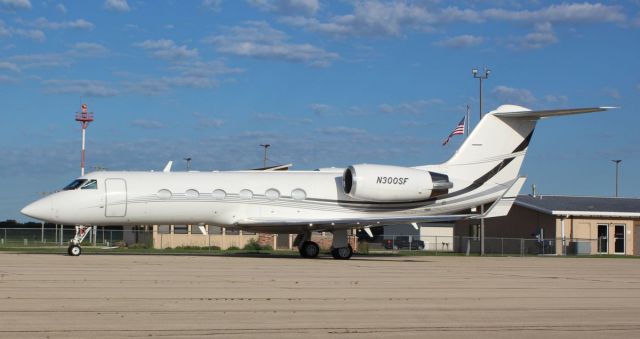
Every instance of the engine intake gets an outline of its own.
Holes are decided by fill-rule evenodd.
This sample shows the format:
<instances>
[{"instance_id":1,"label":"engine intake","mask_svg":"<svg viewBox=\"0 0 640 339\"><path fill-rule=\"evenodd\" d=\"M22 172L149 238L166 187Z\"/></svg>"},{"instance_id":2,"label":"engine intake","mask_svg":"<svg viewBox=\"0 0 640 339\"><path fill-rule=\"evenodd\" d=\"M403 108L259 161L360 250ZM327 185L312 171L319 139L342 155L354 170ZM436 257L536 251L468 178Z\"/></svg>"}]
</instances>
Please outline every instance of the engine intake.
<instances>
[{"instance_id":1,"label":"engine intake","mask_svg":"<svg viewBox=\"0 0 640 339\"><path fill-rule=\"evenodd\" d=\"M447 175L413 168L384 165L361 164L349 166L343 174L343 187L344 193L353 198L361 200L367 200L379 202L398 202L418 200L445 194L453 187Z\"/></svg>"}]
</instances>

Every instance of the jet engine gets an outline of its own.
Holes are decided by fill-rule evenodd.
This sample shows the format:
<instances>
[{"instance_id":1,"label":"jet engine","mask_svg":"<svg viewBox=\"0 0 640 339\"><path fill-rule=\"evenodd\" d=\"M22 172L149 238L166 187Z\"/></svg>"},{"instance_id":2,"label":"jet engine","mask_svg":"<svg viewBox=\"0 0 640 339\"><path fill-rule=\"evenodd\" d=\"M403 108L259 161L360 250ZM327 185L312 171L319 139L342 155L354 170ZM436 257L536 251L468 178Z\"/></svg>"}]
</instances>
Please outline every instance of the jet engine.
<instances>
[{"instance_id":1,"label":"jet engine","mask_svg":"<svg viewBox=\"0 0 640 339\"><path fill-rule=\"evenodd\" d=\"M349 166L343 173L343 185L344 193L353 198L360 200L366 200L380 202L403 202L424 199L448 193L449 189L453 187L447 175L413 168L383 165L361 164Z\"/></svg>"}]
</instances>

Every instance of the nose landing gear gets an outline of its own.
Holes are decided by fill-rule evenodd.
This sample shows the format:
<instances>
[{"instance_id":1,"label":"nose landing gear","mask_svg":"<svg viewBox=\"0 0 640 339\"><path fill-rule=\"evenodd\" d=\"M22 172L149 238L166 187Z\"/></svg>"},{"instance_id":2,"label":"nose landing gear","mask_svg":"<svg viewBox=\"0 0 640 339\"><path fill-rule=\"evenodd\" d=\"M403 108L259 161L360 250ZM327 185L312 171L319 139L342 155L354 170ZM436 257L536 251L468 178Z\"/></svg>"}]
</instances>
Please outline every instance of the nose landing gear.
<instances>
[{"instance_id":1,"label":"nose landing gear","mask_svg":"<svg viewBox=\"0 0 640 339\"><path fill-rule=\"evenodd\" d=\"M77 256L81 255L82 251L80 244L85 238L85 237L91 233L92 227L88 226L78 225L74 227L76 232L74 238L70 239L69 246L67 252L69 256Z\"/></svg>"}]
</instances>

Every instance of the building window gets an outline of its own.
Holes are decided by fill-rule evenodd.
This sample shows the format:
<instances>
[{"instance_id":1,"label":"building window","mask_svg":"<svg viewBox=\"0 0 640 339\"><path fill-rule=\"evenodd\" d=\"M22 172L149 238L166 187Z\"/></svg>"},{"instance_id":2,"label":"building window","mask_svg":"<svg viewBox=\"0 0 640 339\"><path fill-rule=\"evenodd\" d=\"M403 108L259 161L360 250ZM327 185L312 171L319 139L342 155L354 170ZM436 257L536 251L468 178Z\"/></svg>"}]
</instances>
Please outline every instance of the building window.
<instances>
[{"instance_id":1,"label":"building window","mask_svg":"<svg viewBox=\"0 0 640 339\"><path fill-rule=\"evenodd\" d=\"M204 230L206 233L206 228L204 226L198 225L191 225L191 234L198 235L205 234L207 234L202 232L201 233L200 227L204 228Z\"/></svg>"},{"instance_id":2,"label":"building window","mask_svg":"<svg viewBox=\"0 0 640 339\"><path fill-rule=\"evenodd\" d=\"M170 234L170 225L158 225L158 233L161 234Z\"/></svg>"},{"instance_id":3,"label":"building window","mask_svg":"<svg viewBox=\"0 0 640 339\"><path fill-rule=\"evenodd\" d=\"M174 234L187 234L188 232L188 230L187 225L174 225Z\"/></svg>"},{"instance_id":4,"label":"building window","mask_svg":"<svg viewBox=\"0 0 640 339\"><path fill-rule=\"evenodd\" d=\"M218 226L215 226L209 225L208 229L208 233L211 234L222 234L222 227Z\"/></svg>"}]
</instances>

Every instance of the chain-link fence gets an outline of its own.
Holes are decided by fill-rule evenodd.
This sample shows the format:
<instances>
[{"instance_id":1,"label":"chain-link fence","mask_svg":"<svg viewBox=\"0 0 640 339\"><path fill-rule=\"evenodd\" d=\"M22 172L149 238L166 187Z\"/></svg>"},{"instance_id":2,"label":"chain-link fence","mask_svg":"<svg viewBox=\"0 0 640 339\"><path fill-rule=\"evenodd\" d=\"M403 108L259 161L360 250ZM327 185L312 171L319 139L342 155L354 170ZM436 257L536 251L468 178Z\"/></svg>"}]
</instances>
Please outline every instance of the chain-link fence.
<instances>
[{"instance_id":1,"label":"chain-link fence","mask_svg":"<svg viewBox=\"0 0 640 339\"><path fill-rule=\"evenodd\" d=\"M537 255L580 255L619 254L608 243L606 239L567 239L509 238L484 237L484 251L479 237L428 235L395 235L393 236L376 236L372 238L355 238L351 242L359 253L389 253L410 251L425 252L437 255L477 255L483 252L487 255L520 256ZM275 235L264 235L230 230L206 234L190 229L184 233L171 233L153 232L152 228L144 229L113 229L98 227L95 233L90 234L83 242L83 246L135 247L163 249L181 247L219 249L242 248L251 241L265 242L271 248L279 250L298 250L293 244L294 235L281 234ZM21 247L68 246L69 241L75 234L75 228L70 226L54 228L0 228L0 247L9 248ZM322 235L330 246L332 236L328 232L328 236Z\"/></svg>"}]
</instances>

